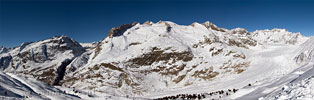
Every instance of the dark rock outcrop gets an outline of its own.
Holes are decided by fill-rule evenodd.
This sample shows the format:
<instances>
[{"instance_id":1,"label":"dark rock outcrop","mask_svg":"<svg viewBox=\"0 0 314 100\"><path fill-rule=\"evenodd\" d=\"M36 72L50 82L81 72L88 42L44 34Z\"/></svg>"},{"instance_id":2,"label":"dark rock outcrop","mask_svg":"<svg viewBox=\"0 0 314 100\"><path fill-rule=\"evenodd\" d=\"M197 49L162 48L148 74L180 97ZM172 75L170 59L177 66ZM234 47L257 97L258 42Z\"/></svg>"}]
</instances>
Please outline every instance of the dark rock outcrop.
<instances>
[{"instance_id":1,"label":"dark rock outcrop","mask_svg":"<svg viewBox=\"0 0 314 100\"><path fill-rule=\"evenodd\" d=\"M123 35L124 32L137 24L139 23L135 22L131 24L124 24L117 27L111 29L108 34L107 37L114 37Z\"/></svg>"}]
</instances>

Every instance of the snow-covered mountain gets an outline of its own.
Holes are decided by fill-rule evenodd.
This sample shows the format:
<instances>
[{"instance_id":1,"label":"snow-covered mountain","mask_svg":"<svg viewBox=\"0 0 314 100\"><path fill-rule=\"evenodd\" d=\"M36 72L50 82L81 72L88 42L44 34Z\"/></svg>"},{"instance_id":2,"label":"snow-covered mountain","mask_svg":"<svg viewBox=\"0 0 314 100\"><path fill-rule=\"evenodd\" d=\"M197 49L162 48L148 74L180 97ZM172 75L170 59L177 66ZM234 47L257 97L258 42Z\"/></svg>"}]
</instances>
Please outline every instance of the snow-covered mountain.
<instances>
[{"instance_id":1,"label":"snow-covered mountain","mask_svg":"<svg viewBox=\"0 0 314 100\"><path fill-rule=\"evenodd\" d=\"M6 48L2 46L0 48L0 54L5 53L8 51L7 48Z\"/></svg>"},{"instance_id":2,"label":"snow-covered mountain","mask_svg":"<svg viewBox=\"0 0 314 100\"><path fill-rule=\"evenodd\" d=\"M236 99L243 98L247 99L268 98L274 97L269 94L279 88L291 79L295 78L293 72L301 68L304 72L308 70L309 62L313 62L313 38L304 37L299 33L293 33L283 29L261 30L250 32L242 28L229 29L221 28L210 22L200 23L193 23L187 26L178 24L168 21L162 21L155 23L149 21L142 24L138 23L125 24L111 29L106 38L98 42L90 43L79 43L65 36L61 36L35 42L25 43L14 48L7 49L3 47L0 48L0 67L3 72L3 76L13 73L32 79L51 85L55 88L70 92L78 96L82 99L91 98L101 98L122 99L120 96L125 96L140 99L154 99L167 96L174 96L178 94L201 94L208 99L217 99L221 98L230 99ZM76 93L69 91L73 88L81 93ZM85 96L93 90L94 96ZM284 82L273 83L274 81L283 80L284 77ZM210 93L216 91L220 92L210 94ZM268 90L269 86L273 88Z\"/></svg>"},{"instance_id":3,"label":"snow-covered mountain","mask_svg":"<svg viewBox=\"0 0 314 100\"><path fill-rule=\"evenodd\" d=\"M59 37L53 37L49 39L44 40L35 42L24 43L21 45L1 54L0 65L1 70L7 72L13 72L29 76L41 81L51 84L57 85L62 78L66 67L73 59L85 52L85 49L77 42L65 36L61 36Z\"/></svg>"},{"instance_id":4,"label":"snow-covered mountain","mask_svg":"<svg viewBox=\"0 0 314 100\"><path fill-rule=\"evenodd\" d=\"M85 66L71 73L66 74L63 85L80 87L82 89L96 89L96 91L107 90L103 92L122 94L127 95L125 94L143 95L150 92L157 91L161 91L174 88L178 88L196 84L204 83L219 77L230 74L238 74L242 72L248 67L250 62L246 60L246 56L243 50L247 50L250 46L255 46L256 42L248 34L250 33L240 33L242 32L232 34L228 32L217 31L206 27L206 25L195 23L189 26L182 26L171 22L163 21L162 22L154 23L148 22L145 24L131 24L134 26L130 27L130 25L122 26L113 29L107 38L100 42L92 53L88 62ZM129 29L119 28L128 26ZM233 32L239 30L231 30ZM96 85L92 85L97 81Z\"/></svg>"},{"instance_id":5,"label":"snow-covered mountain","mask_svg":"<svg viewBox=\"0 0 314 100\"><path fill-rule=\"evenodd\" d=\"M285 29L281 29L275 28L271 30L266 29L268 30L258 30L253 32L252 34L255 40L259 41L261 43L271 43L288 44L298 44L302 43L306 40L305 37L304 37L299 33L295 33L289 32Z\"/></svg>"}]
</instances>

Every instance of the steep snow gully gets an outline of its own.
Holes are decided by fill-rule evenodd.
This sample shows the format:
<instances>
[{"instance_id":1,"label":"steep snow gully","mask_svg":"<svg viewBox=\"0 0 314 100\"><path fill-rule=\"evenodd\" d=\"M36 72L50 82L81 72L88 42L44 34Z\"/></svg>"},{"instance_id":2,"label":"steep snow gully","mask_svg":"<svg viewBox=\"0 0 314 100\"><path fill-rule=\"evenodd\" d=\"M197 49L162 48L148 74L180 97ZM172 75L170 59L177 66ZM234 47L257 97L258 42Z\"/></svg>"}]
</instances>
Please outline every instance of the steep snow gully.
<instances>
[{"instance_id":1,"label":"steep snow gully","mask_svg":"<svg viewBox=\"0 0 314 100\"><path fill-rule=\"evenodd\" d=\"M276 100L289 99L314 100L314 37L309 37L303 36L299 33L292 33L284 29L260 30L249 32L242 28L229 29L221 28L210 22L200 23L193 23L190 25L181 25L168 21L160 21L156 23L148 21L142 24L138 23L126 24L113 28L109 32L106 38L98 42L90 43L79 43L72 39L66 36L58 36L43 40L34 42L26 42L17 47L11 48L0 47L0 99L59 100L122 100L175 99L179 100L183 99L226 100Z\"/></svg>"}]
</instances>

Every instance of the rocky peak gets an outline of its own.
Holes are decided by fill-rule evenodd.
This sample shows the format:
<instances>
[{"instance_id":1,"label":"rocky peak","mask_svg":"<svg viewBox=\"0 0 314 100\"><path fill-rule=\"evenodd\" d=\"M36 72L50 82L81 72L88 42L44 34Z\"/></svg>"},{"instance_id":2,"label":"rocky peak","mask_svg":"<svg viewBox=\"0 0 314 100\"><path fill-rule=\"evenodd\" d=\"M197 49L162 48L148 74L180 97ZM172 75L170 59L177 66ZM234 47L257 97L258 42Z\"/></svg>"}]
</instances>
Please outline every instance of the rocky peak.
<instances>
[{"instance_id":1,"label":"rocky peak","mask_svg":"<svg viewBox=\"0 0 314 100\"><path fill-rule=\"evenodd\" d=\"M154 23L150 21L147 21L142 24L151 26L153 23L154 25Z\"/></svg>"},{"instance_id":2,"label":"rocky peak","mask_svg":"<svg viewBox=\"0 0 314 100\"><path fill-rule=\"evenodd\" d=\"M218 31L225 32L227 31L227 29L221 28L212 23L208 21L205 22L201 24L204 25L206 28Z\"/></svg>"},{"instance_id":3,"label":"rocky peak","mask_svg":"<svg viewBox=\"0 0 314 100\"><path fill-rule=\"evenodd\" d=\"M22 51L27 45L33 43L31 42L23 42L19 47L19 51Z\"/></svg>"},{"instance_id":4,"label":"rocky peak","mask_svg":"<svg viewBox=\"0 0 314 100\"><path fill-rule=\"evenodd\" d=\"M51 37L51 41L56 43L63 44L65 43L69 45L78 45L80 44L76 41L64 35L60 36L56 36L52 38Z\"/></svg>"},{"instance_id":5,"label":"rocky peak","mask_svg":"<svg viewBox=\"0 0 314 100\"><path fill-rule=\"evenodd\" d=\"M114 37L123 35L124 32L137 24L139 23L137 22L135 22L131 24L123 24L117 27L112 28L109 32L107 36L108 37Z\"/></svg>"},{"instance_id":6,"label":"rocky peak","mask_svg":"<svg viewBox=\"0 0 314 100\"><path fill-rule=\"evenodd\" d=\"M268 31L275 32L289 32L285 29L274 28L274 29Z\"/></svg>"},{"instance_id":7,"label":"rocky peak","mask_svg":"<svg viewBox=\"0 0 314 100\"><path fill-rule=\"evenodd\" d=\"M292 45L296 44L300 44L304 42L307 38L303 36L299 33L294 33L290 32L285 29L281 29L275 28L271 30L265 29L267 30L257 30L253 32L252 33L253 38L259 42L262 43L275 43L288 44L292 44Z\"/></svg>"},{"instance_id":8,"label":"rocky peak","mask_svg":"<svg viewBox=\"0 0 314 100\"><path fill-rule=\"evenodd\" d=\"M248 35L250 33L248 31L243 28L237 28L230 30L230 33L235 34Z\"/></svg>"},{"instance_id":9,"label":"rocky peak","mask_svg":"<svg viewBox=\"0 0 314 100\"><path fill-rule=\"evenodd\" d=\"M3 46L1 46L0 49L0 54L5 53L9 50Z\"/></svg>"},{"instance_id":10,"label":"rocky peak","mask_svg":"<svg viewBox=\"0 0 314 100\"><path fill-rule=\"evenodd\" d=\"M57 37L53 40L56 40L60 42L58 43L62 46L71 47L83 47L80 45L81 44L76 41L68 37L63 35L64 36Z\"/></svg>"},{"instance_id":11,"label":"rocky peak","mask_svg":"<svg viewBox=\"0 0 314 100\"><path fill-rule=\"evenodd\" d=\"M292 33L285 29L275 28L274 28L270 30L269 29L259 30L254 31L253 33L263 33L264 31L264 34L270 34L279 33L277 34L287 33L291 34Z\"/></svg>"}]
</instances>

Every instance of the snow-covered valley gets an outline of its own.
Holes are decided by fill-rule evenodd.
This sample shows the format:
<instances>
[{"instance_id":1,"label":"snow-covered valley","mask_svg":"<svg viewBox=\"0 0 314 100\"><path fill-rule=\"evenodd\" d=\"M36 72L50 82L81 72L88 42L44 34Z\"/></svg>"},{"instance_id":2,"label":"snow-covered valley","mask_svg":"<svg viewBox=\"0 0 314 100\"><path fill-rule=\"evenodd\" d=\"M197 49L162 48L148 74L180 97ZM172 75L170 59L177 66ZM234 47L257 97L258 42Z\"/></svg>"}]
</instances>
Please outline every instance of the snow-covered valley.
<instances>
[{"instance_id":1,"label":"snow-covered valley","mask_svg":"<svg viewBox=\"0 0 314 100\"><path fill-rule=\"evenodd\" d=\"M100 100L111 100L134 99L138 100L157 99L202 99L206 100L219 99L227 100L231 99L244 100L302 99L310 100L314 99L314 38L302 36L300 33L293 33L283 29L261 30L250 32L242 28L238 28L230 30L219 27L210 22L200 23L193 23L190 25L181 25L168 21L162 21L155 23L149 21L142 24L138 23L126 24L111 29L107 37L98 42L90 43L79 43L72 39L66 36L59 36L39 41L23 43L19 46L12 48L0 47L0 66L1 70L0 75L0 99L42 99L63 100L68 99L79 100L77 99L89 100L93 99Z\"/></svg>"}]
</instances>

